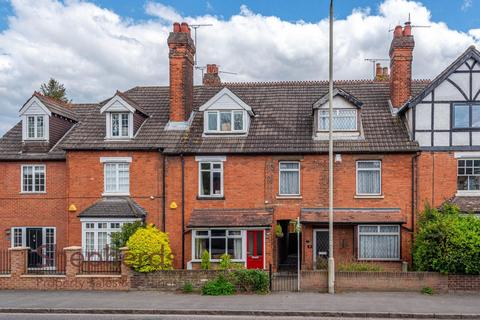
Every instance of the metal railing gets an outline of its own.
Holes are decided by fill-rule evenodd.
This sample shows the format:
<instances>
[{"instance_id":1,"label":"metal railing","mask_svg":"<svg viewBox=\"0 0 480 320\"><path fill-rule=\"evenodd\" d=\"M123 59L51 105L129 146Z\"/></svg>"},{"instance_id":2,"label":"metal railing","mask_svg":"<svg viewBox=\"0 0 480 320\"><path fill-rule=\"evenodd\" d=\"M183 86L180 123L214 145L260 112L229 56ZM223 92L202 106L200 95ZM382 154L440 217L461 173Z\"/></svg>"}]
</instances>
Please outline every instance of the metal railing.
<instances>
[{"instance_id":1,"label":"metal railing","mask_svg":"<svg viewBox=\"0 0 480 320\"><path fill-rule=\"evenodd\" d=\"M11 272L11 266L10 251L7 249L0 249L0 274L10 274Z\"/></svg>"},{"instance_id":2,"label":"metal railing","mask_svg":"<svg viewBox=\"0 0 480 320\"><path fill-rule=\"evenodd\" d=\"M275 292L280 292L284 291L291 292L298 292L298 275L297 271L288 271L272 272L272 268L271 264L269 268L270 284L270 291Z\"/></svg>"},{"instance_id":3,"label":"metal railing","mask_svg":"<svg viewBox=\"0 0 480 320\"><path fill-rule=\"evenodd\" d=\"M65 253L63 249L59 249L56 245L43 245L35 249L29 249L27 259L27 274L52 275L61 275L65 274L66 268L66 257Z\"/></svg>"},{"instance_id":4,"label":"metal railing","mask_svg":"<svg viewBox=\"0 0 480 320\"><path fill-rule=\"evenodd\" d=\"M121 274L121 256L120 252L109 248L107 248L103 250L88 250L84 249L82 252L82 258L80 270L81 274Z\"/></svg>"}]
</instances>

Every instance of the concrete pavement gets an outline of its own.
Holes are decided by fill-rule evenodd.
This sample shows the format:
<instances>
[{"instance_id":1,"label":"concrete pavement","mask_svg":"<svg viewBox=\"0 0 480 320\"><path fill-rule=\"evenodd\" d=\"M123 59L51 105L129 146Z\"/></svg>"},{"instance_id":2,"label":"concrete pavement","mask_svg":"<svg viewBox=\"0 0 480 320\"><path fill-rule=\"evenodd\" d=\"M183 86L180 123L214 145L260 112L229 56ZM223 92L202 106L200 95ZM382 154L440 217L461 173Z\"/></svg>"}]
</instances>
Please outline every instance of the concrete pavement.
<instances>
[{"instance_id":1,"label":"concrete pavement","mask_svg":"<svg viewBox=\"0 0 480 320\"><path fill-rule=\"evenodd\" d=\"M181 294L150 291L112 292L70 291L0 291L0 313L16 313L30 312L38 314L51 312L68 313L100 313L189 314L229 315L284 316L329 316L390 318L410 316L446 318L450 315L459 318L463 315L471 319L480 319L480 295L423 295L419 293L350 293L333 295L314 293L276 293L262 296L256 295L241 295L217 297L202 296L197 294Z\"/></svg>"}]
</instances>

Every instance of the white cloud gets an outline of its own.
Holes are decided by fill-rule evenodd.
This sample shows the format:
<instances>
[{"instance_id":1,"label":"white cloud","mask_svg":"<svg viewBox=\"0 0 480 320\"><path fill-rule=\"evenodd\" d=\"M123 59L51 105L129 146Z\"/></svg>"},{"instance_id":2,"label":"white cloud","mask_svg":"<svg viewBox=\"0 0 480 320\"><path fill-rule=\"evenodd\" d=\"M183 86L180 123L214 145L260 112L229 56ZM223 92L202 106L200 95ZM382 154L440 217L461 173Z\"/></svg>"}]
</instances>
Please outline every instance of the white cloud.
<instances>
[{"instance_id":1,"label":"white cloud","mask_svg":"<svg viewBox=\"0 0 480 320\"><path fill-rule=\"evenodd\" d=\"M328 20L324 19L317 23L289 22L273 16L263 16L242 5L237 14L227 20L216 16L182 17L175 9L156 2L148 2L144 8L152 18L146 21L135 22L88 2L77 0L60 1L54 0L11 0L15 15L9 18L9 27L0 34L0 134L18 120L17 111L34 90L51 76L66 84L69 96L76 102L95 102L112 95L116 89L125 90L136 85L168 85L168 50L166 41L172 21L185 20L190 23L212 23L212 27L201 28L198 32L198 56L200 64L217 63L224 70L238 72L237 76L224 74L222 78L227 81L311 80L327 78ZM411 11L413 23L432 27L414 29L416 44L414 55L414 76L418 78L433 77L469 46L480 41L480 29L464 33L449 29L445 23L433 22L429 9L419 3L405 0L386 0L377 8L355 9L347 18L335 20L335 79L371 78L371 66L363 59L387 57L391 36L389 29L406 20Z\"/></svg>"}]
</instances>

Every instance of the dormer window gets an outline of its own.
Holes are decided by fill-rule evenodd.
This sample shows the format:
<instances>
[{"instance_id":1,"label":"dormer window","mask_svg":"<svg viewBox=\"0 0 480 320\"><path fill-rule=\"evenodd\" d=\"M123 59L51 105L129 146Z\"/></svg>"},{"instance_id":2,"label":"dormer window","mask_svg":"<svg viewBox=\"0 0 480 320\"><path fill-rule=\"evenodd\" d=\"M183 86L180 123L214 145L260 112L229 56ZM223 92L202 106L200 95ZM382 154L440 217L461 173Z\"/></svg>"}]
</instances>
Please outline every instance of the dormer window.
<instances>
[{"instance_id":1,"label":"dormer window","mask_svg":"<svg viewBox=\"0 0 480 320\"><path fill-rule=\"evenodd\" d=\"M129 117L130 119L129 113L111 113L110 117L111 119L111 137L114 138L128 138L129 136L129 132L130 124Z\"/></svg>"},{"instance_id":2,"label":"dormer window","mask_svg":"<svg viewBox=\"0 0 480 320\"><path fill-rule=\"evenodd\" d=\"M210 136L226 134L237 135L246 135L248 132L251 117L254 116L252 108L244 102L237 96L227 88L223 88L213 97L198 109L203 112L204 120L204 136Z\"/></svg>"},{"instance_id":3,"label":"dormer window","mask_svg":"<svg viewBox=\"0 0 480 320\"><path fill-rule=\"evenodd\" d=\"M357 109L334 109L333 112L332 117L333 131L357 131ZM318 114L319 114L319 131L329 131L329 110L320 110Z\"/></svg>"},{"instance_id":4,"label":"dormer window","mask_svg":"<svg viewBox=\"0 0 480 320\"><path fill-rule=\"evenodd\" d=\"M43 115L39 116L35 116L31 115L33 116L26 116L27 124L26 123L27 127L26 129L27 133L27 138L30 139L44 139L45 137L45 122L44 117Z\"/></svg>"},{"instance_id":5,"label":"dormer window","mask_svg":"<svg viewBox=\"0 0 480 320\"><path fill-rule=\"evenodd\" d=\"M149 116L139 107L135 101L133 101L124 94L118 91L117 91L116 95L111 99L101 108L100 113L105 114L106 124L106 140L128 140L133 139L134 135L138 130L141 125Z\"/></svg>"},{"instance_id":6,"label":"dormer window","mask_svg":"<svg viewBox=\"0 0 480 320\"><path fill-rule=\"evenodd\" d=\"M206 130L207 133L228 133L226 132L240 133L245 132L245 111L236 111L231 110L227 111L208 111L206 118L207 123Z\"/></svg>"},{"instance_id":7,"label":"dormer window","mask_svg":"<svg viewBox=\"0 0 480 320\"><path fill-rule=\"evenodd\" d=\"M332 129L333 133L333 138L342 140L363 139L363 133L361 117L361 108L363 103L353 96L339 88L335 88L333 91ZM329 136L329 104L328 93L314 103L313 108L314 121L313 138L317 140L326 140Z\"/></svg>"}]
</instances>

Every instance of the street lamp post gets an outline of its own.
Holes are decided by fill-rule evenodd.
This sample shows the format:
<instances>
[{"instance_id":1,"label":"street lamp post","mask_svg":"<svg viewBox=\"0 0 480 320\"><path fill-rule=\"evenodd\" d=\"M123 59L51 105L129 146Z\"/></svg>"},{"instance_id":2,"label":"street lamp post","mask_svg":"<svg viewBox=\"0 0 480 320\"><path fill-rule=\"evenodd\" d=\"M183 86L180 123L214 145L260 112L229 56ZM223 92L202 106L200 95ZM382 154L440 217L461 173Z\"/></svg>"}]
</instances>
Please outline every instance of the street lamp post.
<instances>
[{"instance_id":1,"label":"street lamp post","mask_svg":"<svg viewBox=\"0 0 480 320\"><path fill-rule=\"evenodd\" d=\"M330 0L329 19L329 217L329 246L328 269L328 293L333 294L335 290L334 286L335 280L335 270L333 248L333 130L332 126L333 106L333 0Z\"/></svg>"}]
</instances>

